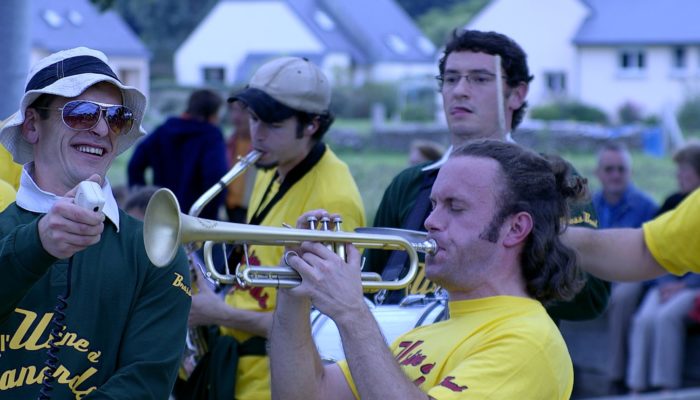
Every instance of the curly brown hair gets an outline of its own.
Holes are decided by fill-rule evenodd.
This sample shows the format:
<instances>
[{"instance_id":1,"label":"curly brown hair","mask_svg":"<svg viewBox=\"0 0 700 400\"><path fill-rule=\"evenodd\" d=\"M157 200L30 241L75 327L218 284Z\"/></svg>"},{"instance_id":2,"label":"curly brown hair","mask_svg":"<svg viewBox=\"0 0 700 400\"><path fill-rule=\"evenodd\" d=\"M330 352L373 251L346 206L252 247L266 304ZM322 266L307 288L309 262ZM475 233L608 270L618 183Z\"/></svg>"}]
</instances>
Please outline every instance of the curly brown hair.
<instances>
[{"instance_id":1,"label":"curly brown hair","mask_svg":"<svg viewBox=\"0 0 700 400\"><path fill-rule=\"evenodd\" d=\"M468 156L490 158L498 162L501 170L500 194L497 198L497 210L489 225L482 234L483 239L495 242L498 238L499 229L507 217L519 212L527 212L533 218L533 228L527 239L520 259L528 293L534 298L545 304L560 300L571 300L584 284L583 275L576 265L576 257L574 251L563 244L560 239L560 235L565 228L569 213L568 200L585 197L587 188L585 180L571 174L567 163L559 157L546 158L517 144L493 140L475 140L457 148L452 152L451 157Z\"/></svg>"}]
</instances>

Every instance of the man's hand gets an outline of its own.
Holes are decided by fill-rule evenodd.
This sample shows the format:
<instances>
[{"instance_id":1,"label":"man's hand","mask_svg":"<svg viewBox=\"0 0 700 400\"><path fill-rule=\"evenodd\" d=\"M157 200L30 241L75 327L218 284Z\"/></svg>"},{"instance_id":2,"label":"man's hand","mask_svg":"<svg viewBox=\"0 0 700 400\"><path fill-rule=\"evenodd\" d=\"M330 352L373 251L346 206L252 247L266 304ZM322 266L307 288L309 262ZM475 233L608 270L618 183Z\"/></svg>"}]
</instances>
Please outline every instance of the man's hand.
<instances>
[{"instance_id":1,"label":"man's hand","mask_svg":"<svg viewBox=\"0 0 700 400\"><path fill-rule=\"evenodd\" d=\"M103 213L85 209L73 203L78 185L52 206L48 213L39 220L38 227L41 244L46 251L53 256L60 259L66 259L78 252L98 242L104 229L104 221L105 217ZM100 176L95 173L89 180L100 183Z\"/></svg>"},{"instance_id":2,"label":"man's hand","mask_svg":"<svg viewBox=\"0 0 700 400\"><path fill-rule=\"evenodd\" d=\"M202 274L201 269L196 265L192 268L195 272L198 293L193 295L191 305L188 322L191 327L204 325L221 324L220 318L223 313L220 311L222 307L228 307L222 298L211 289L206 279Z\"/></svg>"},{"instance_id":3,"label":"man's hand","mask_svg":"<svg viewBox=\"0 0 700 400\"><path fill-rule=\"evenodd\" d=\"M347 263L334 252L330 250L322 243L304 242L295 250L298 256L293 254L286 257L289 265L301 275L303 281L299 286L283 291L294 297L310 298L312 303L318 310L334 319L340 318L344 315L351 315L358 307L366 307L362 293L361 279L360 252L352 245L346 245ZM330 216L325 210L315 210L306 213L297 220L297 228L308 227L307 216L313 216L319 219Z\"/></svg>"}]
</instances>

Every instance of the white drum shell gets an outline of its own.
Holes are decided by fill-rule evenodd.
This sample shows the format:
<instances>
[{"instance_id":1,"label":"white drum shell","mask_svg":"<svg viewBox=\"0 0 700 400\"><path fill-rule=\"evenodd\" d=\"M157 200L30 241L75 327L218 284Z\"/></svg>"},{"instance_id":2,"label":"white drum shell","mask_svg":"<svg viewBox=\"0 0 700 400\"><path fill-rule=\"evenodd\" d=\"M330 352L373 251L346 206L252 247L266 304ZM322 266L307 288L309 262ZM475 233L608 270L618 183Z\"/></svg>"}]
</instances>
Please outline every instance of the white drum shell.
<instances>
[{"instance_id":1,"label":"white drum shell","mask_svg":"<svg viewBox=\"0 0 700 400\"><path fill-rule=\"evenodd\" d=\"M375 305L370 302L370 308L388 345L400 336L416 327L430 324L441 320L444 314L445 301L435 300L422 304L400 305ZM339 332L335 324L330 318L316 310L311 313L311 331L321 358L327 362L335 362L345 358Z\"/></svg>"}]
</instances>

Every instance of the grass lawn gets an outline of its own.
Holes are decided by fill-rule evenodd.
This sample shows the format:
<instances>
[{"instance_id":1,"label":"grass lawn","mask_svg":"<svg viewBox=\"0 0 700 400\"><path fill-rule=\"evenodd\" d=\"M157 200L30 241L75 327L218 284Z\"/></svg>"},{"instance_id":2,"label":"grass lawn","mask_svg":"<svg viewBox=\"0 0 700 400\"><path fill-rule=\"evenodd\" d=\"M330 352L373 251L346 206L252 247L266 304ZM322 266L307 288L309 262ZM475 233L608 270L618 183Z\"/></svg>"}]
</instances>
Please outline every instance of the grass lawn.
<instances>
[{"instance_id":1,"label":"grass lawn","mask_svg":"<svg viewBox=\"0 0 700 400\"><path fill-rule=\"evenodd\" d=\"M340 151L337 155L348 164L357 183L364 202L368 223L371 224L384 191L394 176L407 166L407 155L403 153L385 153L373 151ZM669 157L657 158L636 151L633 155L633 178L636 185L643 190L648 192L660 203L667 196L676 190L675 165ZM571 152L561 155L572 163L582 176L587 177L592 192L599 189L599 183L594 173L596 161L596 154ZM108 175L113 186L126 184L126 166L132 151L128 151L116 159Z\"/></svg>"}]
</instances>

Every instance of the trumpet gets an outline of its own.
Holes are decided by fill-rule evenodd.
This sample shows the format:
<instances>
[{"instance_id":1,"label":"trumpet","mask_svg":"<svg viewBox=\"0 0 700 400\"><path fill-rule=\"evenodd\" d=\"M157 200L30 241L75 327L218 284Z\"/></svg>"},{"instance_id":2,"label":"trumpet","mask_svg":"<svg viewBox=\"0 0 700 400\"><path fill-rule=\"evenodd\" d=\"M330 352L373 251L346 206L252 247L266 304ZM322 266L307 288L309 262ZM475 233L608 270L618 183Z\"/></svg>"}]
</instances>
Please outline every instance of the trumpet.
<instances>
[{"instance_id":1,"label":"trumpet","mask_svg":"<svg viewBox=\"0 0 700 400\"><path fill-rule=\"evenodd\" d=\"M409 259L409 268L405 276L395 281L382 281L378 274L364 273L362 277L362 287L369 291L384 289L395 290L404 288L412 282L418 270L418 251L433 254L437 247L433 240L411 241L401 235L343 232L269 227L216 221L198 218L180 213L177 200L172 192L167 189L161 189L154 194L147 207L144 223L144 240L147 254L152 263L157 266L164 266L170 263L175 256L180 244L191 242L205 242L204 249L205 265L211 277L222 283L237 283L246 286L291 287L301 283L301 277L293 269L285 267L252 266L238 267L235 274L219 274L213 266L212 248L214 242L223 242L247 245L271 245L276 246L297 245L305 241L332 243L337 245L350 243L360 248L407 251Z\"/></svg>"}]
</instances>

